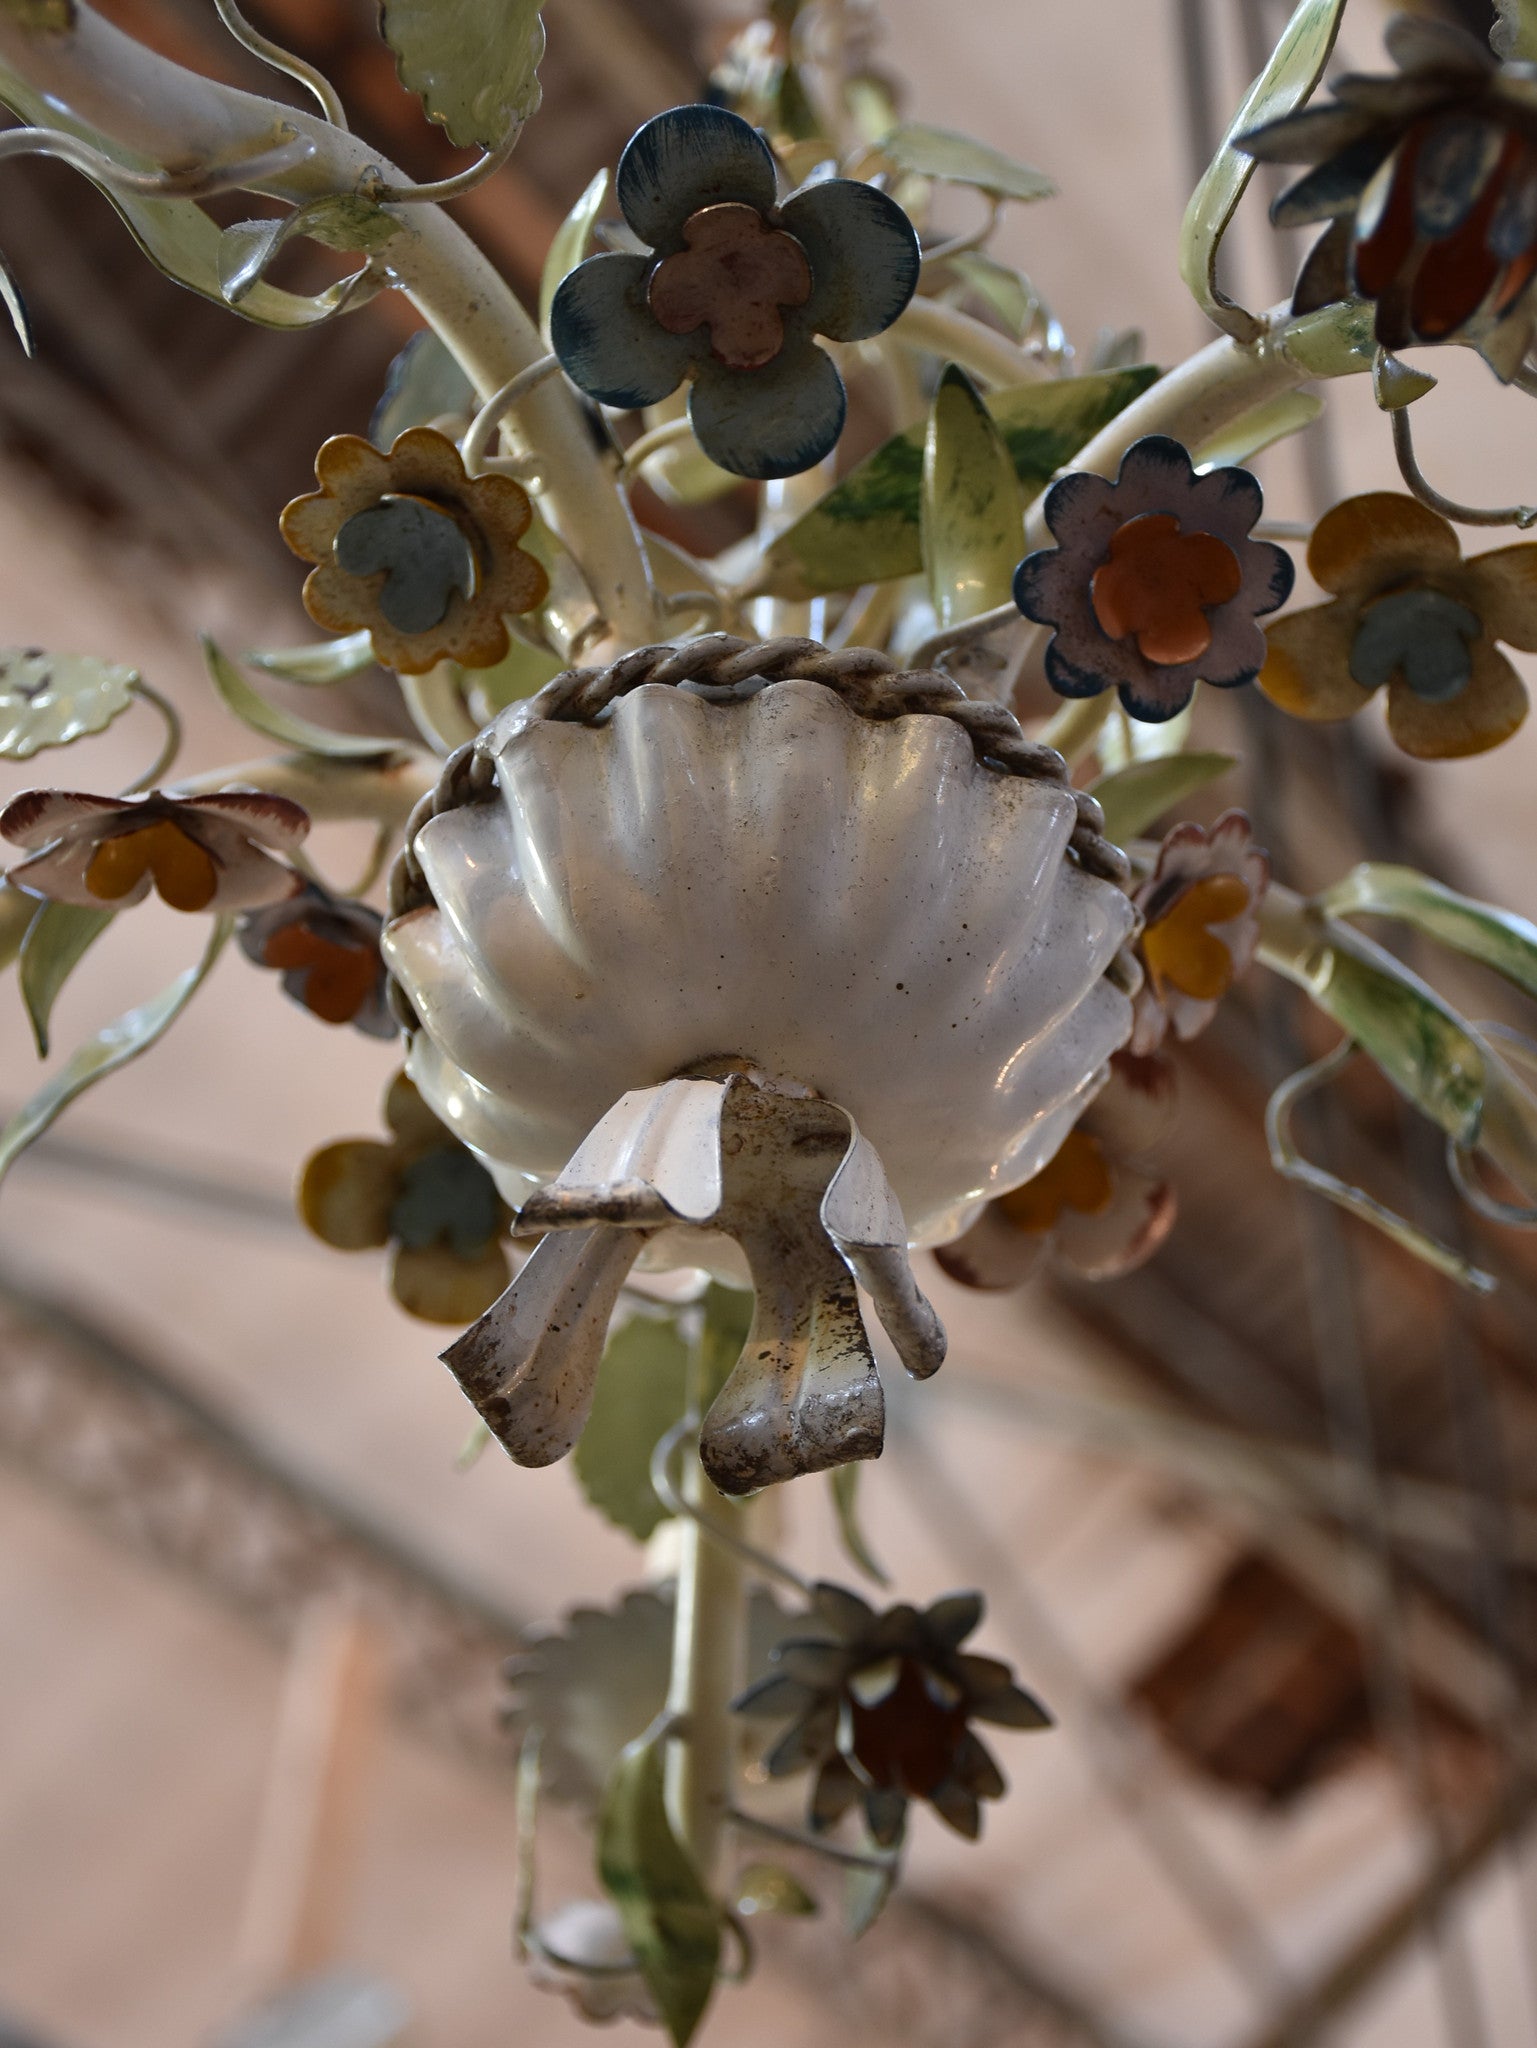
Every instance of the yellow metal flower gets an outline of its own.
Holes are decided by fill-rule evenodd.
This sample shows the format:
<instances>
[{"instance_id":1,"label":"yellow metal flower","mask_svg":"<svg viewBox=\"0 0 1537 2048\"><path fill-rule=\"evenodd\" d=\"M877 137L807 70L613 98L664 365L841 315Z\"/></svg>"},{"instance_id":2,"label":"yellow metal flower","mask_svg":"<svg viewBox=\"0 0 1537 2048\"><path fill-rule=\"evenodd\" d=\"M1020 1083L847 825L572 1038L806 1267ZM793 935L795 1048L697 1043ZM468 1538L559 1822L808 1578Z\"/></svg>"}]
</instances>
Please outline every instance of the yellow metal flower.
<instances>
[{"instance_id":1,"label":"yellow metal flower","mask_svg":"<svg viewBox=\"0 0 1537 2048\"><path fill-rule=\"evenodd\" d=\"M296 802L260 791L236 789L182 799L155 792L134 799L52 790L24 790L0 812L0 836L29 850L31 856L10 868L8 879L17 887L59 902L89 908L128 908L144 900L153 888L170 907L185 912L248 910L282 901L302 888L301 877L286 862L309 832L309 816Z\"/></svg>"},{"instance_id":2,"label":"yellow metal flower","mask_svg":"<svg viewBox=\"0 0 1537 2048\"><path fill-rule=\"evenodd\" d=\"M472 669L490 668L505 658L510 644L504 616L534 609L548 593L544 567L518 545L533 519L528 494L512 479L495 475L468 477L455 444L434 429L419 426L399 436L387 456L359 436L337 436L324 443L315 462L320 491L291 501L280 518L282 535L298 557L315 565L302 594L308 614L321 626L338 634L367 628L379 663L404 674L422 674L446 658Z\"/></svg>"},{"instance_id":3,"label":"yellow metal flower","mask_svg":"<svg viewBox=\"0 0 1537 2048\"><path fill-rule=\"evenodd\" d=\"M1209 831L1189 820L1174 827L1163 841L1153 873L1133 898L1146 920L1138 948L1147 973L1135 999L1131 1053L1144 1057L1157 1051L1171 1030L1181 1042L1195 1038L1211 1023L1221 999L1252 959L1259 938L1259 907L1271 880L1268 854L1254 845L1250 820L1241 810L1225 812Z\"/></svg>"},{"instance_id":4,"label":"yellow metal flower","mask_svg":"<svg viewBox=\"0 0 1537 2048\"><path fill-rule=\"evenodd\" d=\"M1268 655L1258 683L1266 695L1291 715L1324 722L1353 716L1386 684L1388 728L1402 750L1423 759L1457 758L1486 751L1510 737L1527 717L1528 692L1497 642L1537 652L1537 543L1523 541L1464 561L1456 533L1448 521L1406 494L1369 493L1343 501L1318 522L1308 548L1308 569L1332 601L1291 613L1268 628Z\"/></svg>"},{"instance_id":5,"label":"yellow metal flower","mask_svg":"<svg viewBox=\"0 0 1537 2048\"><path fill-rule=\"evenodd\" d=\"M384 1106L392 1141L345 1140L325 1147L307 1162L300 1180L297 1205L307 1227L335 1249L358 1250L393 1246L389 1286L402 1307L422 1320L455 1325L471 1323L503 1291L512 1274L505 1242L511 1215L484 1166L428 1109L404 1073L392 1082Z\"/></svg>"}]
</instances>

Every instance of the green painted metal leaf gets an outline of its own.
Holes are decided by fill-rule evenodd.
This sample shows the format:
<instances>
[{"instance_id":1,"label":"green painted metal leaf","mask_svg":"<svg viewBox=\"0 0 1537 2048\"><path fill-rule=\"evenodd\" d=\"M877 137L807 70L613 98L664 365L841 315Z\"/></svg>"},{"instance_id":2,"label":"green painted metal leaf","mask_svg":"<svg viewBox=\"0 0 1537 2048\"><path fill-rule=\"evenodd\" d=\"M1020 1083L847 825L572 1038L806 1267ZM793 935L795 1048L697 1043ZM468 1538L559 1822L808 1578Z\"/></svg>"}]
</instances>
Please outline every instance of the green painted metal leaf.
<instances>
[{"instance_id":1,"label":"green painted metal leaf","mask_svg":"<svg viewBox=\"0 0 1537 2048\"><path fill-rule=\"evenodd\" d=\"M29 1147L51 1127L61 1113L92 1086L145 1053L163 1037L202 985L233 930L233 919L216 920L202 958L176 978L159 996L119 1017L76 1050L62 1070L29 1100L0 1132L0 1180Z\"/></svg>"},{"instance_id":2,"label":"green painted metal leaf","mask_svg":"<svg viewBox=\"0 0 1537 2048\"><path fill-rule=\"evenodd\" d=\"M3 12L25 31L39 33L61 33L73 27L76 19L75 0L3 0Z\"/></svg>"},{"instance_id":3,"label":"green painted metal leaf","mask_svg":"<svg viewBox=\"0 0 1537 2048\"><path fill-rule=\"evenodd\" d=\"M442 127L456 147L496 151L509 143L539 106L540 90L536 74L545 49L545 33L536 0L380 0L380 31L394 54L401 82L421 99L428 118Z\"/></svg>"},{"instance_id":4,"label":"green painted metal leaf","mask_svg":"<svg viewBox=\"0 0 1537 2048\"><path fill-rule=\"evenodd\" d=\"M1197 304L1218 326L1241 341L1253 341L1264 330L1261 322L1225 295L1216 283L1216 264L1222 240L1255 169L1254 161L1236 147L1236 137L1299 108L1316 88L1332 50L1344 12L1345 0L1299 0L1266 66L1245 97L1216 154L1191 197L1181 226L1180 271Z\"/></svg>"},{"instance_id":5,"label":"green painted metal leaf","mask_svg":"<svg viewBox=\"0 0 1537 2048\"><path fill-rule=\"evenodd\" d=\"M650 1480L650 1462L656 1443L683 1416L686 1407L689 1348L672 1319L637 1313L611 1335L603 1353L592 1410L574 1454L575 1472L590 1501L607 1518L644 1542L667 1515Z\"/></svg>"},{"instance_id":6,"label":"green painted metal leaf","mask_svg":"<svg viewBox=\"0 0 1537 2048\"><path fill-rule=\"evenodd\" d=\"M476 396L472 382L449 349L432 329L425 329L414 335L391 362L384 386L370 422L369 438L386 453L401 433L442 418L467 416L475 410Z\"/></svg>"},{"instance_id":7,"label":"green painted metal leaf","mask_svg":"<svg viewBox=\"0 0 1537 2048\"><path fill-rule=\"evenodd\" d=\"M252 729L286 747L334 759L373 759L400 750L401 742L390 738L338 733L269 703L250 685L211 639L204 635L202 645L207 666L216 691L233 714Z\"/></svg>"},{"instance_id":8,"label":"green painted metal leaf","mask_svg":"<svg viewBox=\"0 0 1537 2048\"><path fill-rule=\"evenodd\" d=\"M260 671L306 687L326 687L355 676L375 664L371 638L366 629L333 640L284 649L247 651L244 658L247 663Z\"/></svg>"},{"instance_id":9,"label":"green painted metal leaf","mask_svg":"<svg viewBox=\"0 0 1537 2048\"><path fill-rule=\"evenodd\" d=\"M858 1491L861 1467L851 1463L834 1469L829 1476L832 1496L841 1540L846 1552L857 1568L881 1586L891 1584L890 1576L875 1558L864 1534L857 1507Z\"/></svg>"},{"instance_id":10,"label":"green painted metal leaf","mask_svg":"<svg viewBox=\"0 0 1537 2048\"><path fill-rule=\"evenodd\" d=\"M1024 499L1009 452L976 387L962 370L951 364L942 373L926 428L920 509L920 545L931 601L939 627L946 628L1006 602L1023 548Z\"/></svg>"},{"instance_id":11,"label":"green painted metal leaf","mask_svg":"<svg viewBox=\"0 0 1537 2048\"><path fill-rule=\"evenodd\" d=\"M606 1788L596 1836L600 1880L618 1909L629 1944L676 2048L684 2048L698 2027L713 1990L720 1962L721 1916L692 1859L673 1833L664 1798L664 1739L643 1737L625 1749Z\"/></svg>"},{"instance_id":12,"label":"green painted metal leaf","mask_svg":"<svg viewBox=\"0 0 1537 2048\"><path fill-rule=\"evenodd\" d=\"M1194 450L1194 460L1199 466L1245 464L1267 448L1310 425L1324 411L1324 400L1316 393L1293 390L1250 410Z\"/></svg>"},{"instance_id":13,"label":"green painted metal leaf","mask_svg":"<svg viewBox=\"0 0 1537 2048\"><path fill-rule=\"evenodd\" d=\"M0 970L8 967L16 960L29 929L41 912L43 906L38 898L0 879Z\"/></svg>"},{"instance_id":14,"label":"green painted metal leaf","mask_svg":"<svg viewBox=\"0 0 1537 2048\"><path fill-rule=\"evenodd\" d=\"M401 231L402 223L378 205L355 194L326 195L277 218L266 217L229 224L220 235L217 255L220 289L226 304L236 309L265 278L267 272L290 241L307 238L340 252L373 254ZM357 290L368 288L359 273Z\"/></svg>"},{"instance_id":15,"label":"green painted metal leaf","mask_svg":"<svg viewBox=\"0 0 1537 2048\"><path fill-rule=\"evenodd\" d=\"M947 260L946 269L964 286L979 296L1003 324L1012 339L1020 343L1039 338L1051 349L1060 349L1063 337L1050 309L1027 277L981 251L964 251Z\"/></svg>"},{"instance_id":16,"label":"green painted metal leaf","mask_svg":"<svg viewBox=\"0 0 1537 2048\"><path fill-rule=\"evenodd\" d=\"M849 1935L857 1939L873 1925L889 1900L899 1876L899 1862L894 1858L887 1862L872 1860L870 1864L849 1867L844 1880L844 1913Z\"/></svg>"},{"instance_id":17,"label":"green painted metal leaf","mask_svg":"<svg viewBox=\"0 0 1537 2048\"><path fill-rule=\"evenodd\" d=\"M532 647L510 634L508 654L491 668L459 671L458 684L473 721L481 727L509 705L532 696L568 665L560 658L543 649Z\"/></svg>"},{"instance_id":18,"label":"green painted metal leaf","mask_svg":"<svg viewBox=\"0 0 1537 2048\"><path fill-rule=\"evenodd\" d=\"M705 1396L710 1399L721 1389L740 1356L750 1331L755 1309L753 1290L730 1287L713 1281L706 1291L702 1304L702 1322L699 1340L704 1355L701 1361L700 1384Z\"/></svg>"},{"instance_id":19,"label":"green painted metal leaf","mask_svg":"<svg viewBox=\"0 0 1537 2048\"><path fill-rule=\"evenodd\" d=\"M87 656L50 654L38 648L0 648L0 757L25 761L44 748L60 746L102 731L132 705L138 674L132 667Z\"/></svg>"},{"instance_id":20,"label":"green painted metal leaf","mask_svg":"<svg viewBox=\"0 0 1537 2048\"><path fill-rule=\"evenodd\" d=\"M1506 60L1537 61L1537 0L1496 0L1498 20L1490 39L1495 52Z\"/></svg>"},{"instance_id":21,"label":"green painted metal leaf","mask_svg":"<svg viewBox=\"0 0 1537 2048\"><path fill-rule=\"evenodd\" d=\"M565 278L590 252L596 223L608 192L609 173L605 167L595 174L552 238L541 275L539 309L540 330L548 337L550 311L556 291Z\"/></svg>"},{"instance_id":22,"label":"green painted metal leaf","mask_svg":"<svg viewBox=\"0 0 1537 2048\"><path fill-rule=\"evenodd\" d=\"M1100 779L1090 787L1105 812L1105 835L1121 845L1138 836L1169 810L1237 765L1236 757L1214 752L1184 752L1153 759L1138 760Z\"/></svg>"},{"instance_id":23,"label":"green painted metal leaf","mask_svg":"<svg viewBox=\"0 0 1537 2048\"><path fill-rule=\"evenodd\" d=\"M1028 201L1054 196L1056 188L1047 175L963 134L923 124L902 123L885 134L876 147L902 170L939 181L964 183L999 197Z\"/></svg>"},{"instance_id":24,"label":"green painted metal leaf","mask_svg":"<svg viewBox=\"0 0 1537 2048\"><path fill-rule=\"evenodd\" d=\"M770 545L752 593L800 599L916 574L923 568L920 525L925 429L918 425L886 441ZM1149 365L1132 369L1024 385L988 393L983 402L1000 430L1026 499L1036 496L1088 440L1158 379L1159 372Z\"/></svg>"},{"instance_id":25,"label":"green painted metal leaf","mask_svg":"<svg viewBox=\"0 0 1537 2048\"><path fill-rule=\"evenodd\" d=\"M1317 898L1318 906L1333 916L1375 915L1402 920L1439 942L1490 967L1528 994L1537 997L1537 925L1518 915L1455 892L1412 867L1364 862Z\"/></svg>"},{"instance_id":26,"label":"green painted metal leaf","mask_svg":"<svg viewBox=\"0 0 1537 2048\"><path fill-rule=\"evenodd\" d=\"M51 902L44 905L28 927L20 951L19 984L40 1058L47 1058L50 1048L49 1027L53 1006L64 985L91 945L112 922L116 912Z\"/></svg>"}]
</instances>

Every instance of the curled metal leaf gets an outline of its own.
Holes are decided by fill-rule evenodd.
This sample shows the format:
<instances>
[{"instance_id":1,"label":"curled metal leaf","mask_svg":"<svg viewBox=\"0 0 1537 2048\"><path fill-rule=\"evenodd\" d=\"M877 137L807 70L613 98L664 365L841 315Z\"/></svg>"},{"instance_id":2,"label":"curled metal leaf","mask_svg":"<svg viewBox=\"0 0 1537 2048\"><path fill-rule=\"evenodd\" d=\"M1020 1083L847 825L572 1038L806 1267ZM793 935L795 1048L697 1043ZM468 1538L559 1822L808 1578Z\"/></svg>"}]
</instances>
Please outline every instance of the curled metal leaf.
<instances>
[{"instance_id":1,"label":"curled metal leaf","mask_svg":"<svg viewBox=\"0 0 1537 2048\"><path fill-rule=\"evenodd\" d=\"M552 238L541 275L539 313L540 330L548 337L551 305L558 287L572 270L591 253L597 220L608 193L609 174L606 167L595 174Z\"/></svg>"},{"instance_id":2,"label":"curled metal leaf","mask_svg":"<svg viewBox=\"0 0 1537 2048\"><path fill-rule=\"evenodd\" d=\"M1236 757L1216 752L1178 752L1154 758L1134 760L1091 785L1091 792L1104 811L1106 836L1121 845L1143 833L1153 823L1184 800L1237 765Z\"/></svg>"},{"instance_id":3,"label":"curled metal leaf","mask_svg":"<svg viewBox=\"0 0 1537 2048\"><path fill-rule=\"evenodd\" d=\"M233 930L233 920L226 917L216 920L201 959L178 976L161 994L113 1021L79 1047L62 1069L18 1111L0 1133L0 1180L8 1173L25 1151L52 1126L60 1114L93 1085L148 1051L170 1029L207 977Z\"/></svg>"},{"instance_id":4,"label":"curled metal leaf","mask_svg":"<svg viewBox=\"0 0 1537 2048\"><path fill-rule=\"evenodd\" d=\"M248 650L243 658L249 665L264 673L308 687L324 687L346 680L374 664L370 634L364 629L332 640L277 650Z\"/></svg>"},{"instance_id":5,"label":"curled metal leaf","mask_svg":"<svg viewBox=\"0 0 1537 2048\"><path fill-rule=\"evenodd\" d=\"M209 674L221 699L236 717L252 729L286 747L334 759L375 759L401 750L401 742L391 738L339 733L269 703L245 679L211 639L204 635L202 644Z\"/></svg>"},{"instance_id":6,"label":"curled metal leaf","mask_svg":"<svg viewBox=\"0 0 1537 2048\"><path fill-rule=\"evenodd\" d=\"M40 1058L47 1058L50 1048L49 1025L54 1004L68 979L94 941L108 928L117 913L111 909L96 909L50 901L42 906L28 928L20 950L19 984Z\"/></svg>"},{"instance_id":7,"label":"curled metal leaf","mask_svg":"<svg viewBox=\"0 0 1537 2048\"><path fill-rule=\"evenodd\" d=\"M1005 603L1023 547L1024 498L1007 445L972 381L954 364L945 368L929 416L924 445L920 526L923 559L937 624L944 629Z\"/></svg>"},{"instance_id":8,"label":"curled metal leaf","mask_svg":"<svg viewBox=\"0 0 1537 2048\"><path fill-rule=\"evenodd\" d=\"M876 147L902 170L935 180L968 184L991 195L1022 201L1031 201L1054 196L1057 187L1042 173L973 138L945 129L917 123L901 123L882 137Z\"/></svg>"},{"instance_id":9,"label":"curled metal leaf","mask_svg":"<svg viewBox=\"0 0 1537 2048\"><path fill-rule=\"evenodd\" d=\"M1316 898L1319 907L1333 916L1378 916L1400 919L1431 938L1489 966L1526 993L1537 998L1537 924L1517 914L1460 894L1410 866L1364 862Z\"/></svg>"},{"instance_id":10,"label":"curled metal leaf","mask_svg":"<svg viewBox=\"0 0 1537 2048\"><path fill-rule=\"evenodd\" d=\"M261 282L282 251L294 239L309 238L337 250L363 252L371 257L400 231L402 223L379 206L357 194L326 195L275 219L265 218L230 224L219 237L217 259L220 290L226 304L237 309ZM370 263L329 289L339 304L353 306L384 288L388 278Z\"/></svg>"},{"instance_id":11,"label":"curled metal leaf","mask_svg":"<svg viewBox=\"0 0 1537 2048\"><path fill-rule=\"evenodd\" d=\"M1184 216L1180 242L1180 272L1197 303L1213 322L1240 341L1256 340L1264 324L1225 295L1216 284L1216 265L1221 243L1254 171L1254 161L1236 145L1239 135L1300 108L1317 86L1337 38L1346 0L1299 0L1266 66L1245 97L1211 163L1193 193Z\"/></svg>"}]
</instances>

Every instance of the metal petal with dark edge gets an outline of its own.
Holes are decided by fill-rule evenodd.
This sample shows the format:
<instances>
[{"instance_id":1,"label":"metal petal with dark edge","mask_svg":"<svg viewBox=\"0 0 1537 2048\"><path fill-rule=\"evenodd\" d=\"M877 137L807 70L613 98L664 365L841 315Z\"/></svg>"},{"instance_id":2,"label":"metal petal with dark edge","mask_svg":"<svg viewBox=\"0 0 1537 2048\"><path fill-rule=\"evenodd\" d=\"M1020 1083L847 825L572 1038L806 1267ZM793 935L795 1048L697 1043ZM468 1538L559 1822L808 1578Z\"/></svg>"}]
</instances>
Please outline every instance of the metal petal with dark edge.
<instances>
[{"instance_id":1,"label":"metal petal with dark edge","mask_svg":"<svg viewBox=\"0 0 1537 2048\"><path fill-rule=\"evenodd\" d=\"M780 213L781 225L801 242L812 268L812 294L800 317L812 331L849 343L881 333L899 317L917 290L921 257L917 235L906 213L889 195L873 186L852 180L826 179L807 187L786 202Z\"/></svg>"},{"instance_id":2,"label":"metal petal with dark edge","mask_svg":"<svg viewBox=\"0 0 1537 2048\"><path fill-rule=\"evenodd\" d=\"M1333 154L1277 196L1270 208L1271 223L1280 228L1300 227L1352 211L1374 175L1395 145L1396 136L1381 131L1363 137Z\"/></svg>"},{"instance_id":3,"label":"metal petal with dark edge","mask_svg":"<svg viewBox=\"0 0 1537 2048\"><path fill-rule=\"evenodd\" d=\"M1352 147L1378 125L1376 116L1351 106L1327 103L1311 106L1259 126L1236 138L1236 147L1257 160L1279 163L1317 162Z\"/></svg>"},{"instance_id":4,"label":"metal petal with dark edge","mask_svg":"<svg viewBox=\"0 0 1537 2048\"><path fill-rule=\"evenodd\" d=\"M1501 162L1506 147L1506 132L1501 124L1454 112L1433 123L1420 141L1414 164L1414 220L1418 233L1436 240L1453 234L1464 225L1483 198Z\"/></svg>"},{"instance_id":5,"label":"metal petal with dark edge","mask_svg":"<svg viewBox=\"0 0 1537 2048\"><path fill-rule=\"evenodd\" d=\"M776 162L766 141L745 119L723 108L702 103L673 108L646 123L629 142L619 161L615 193L627 223L640 238L663 256L683 246L682 229L689 217L704 207L722 203L742 203L766 213L775 203L777 192Z\"/></svg>"},{"instance_id":6,"label":"metal petal with dark edge","mask_svg":"<svg viewBox=\"0 0 1537 2048\"><path fill-rule=\"evenodd\" d=\"M551 344L569 378L591 397L608 405L632 408L658 403L678 388L699 350L697 338L667 333L652 315L645 294L651 260L638 254L608 253L589 258L568 274L555 294L550 315Z\"/></svg>"},{"instance_id":7,"label":"metal petal with dark edge","mask_svg":"<svg viewBox=\"0 0 1537 2048\"><path fill-rule=\"evenodd\" d=\"M947 1648L953 1650L979 1626L984 1610L984 1601L981 1592L967 1591L940 1597L924 1610L921 1619L925 1631L941 1640Z\"/></svg>"},{"instance_id":8,"label":"metal petal with dark edge","mask_svg":"<svg viewBox=\"0 0 1537 2048\"><path fill-rule=\"evenodd\" d=\"M834 448L843 429L847 402L843 382L829 355L810 341L788 344L777 359L760 370L734 371L712 360L702 364L690 396L690 420L701 447L722 469L757 481L796 475L811 468Z\"/></svg>"}]
</instances>

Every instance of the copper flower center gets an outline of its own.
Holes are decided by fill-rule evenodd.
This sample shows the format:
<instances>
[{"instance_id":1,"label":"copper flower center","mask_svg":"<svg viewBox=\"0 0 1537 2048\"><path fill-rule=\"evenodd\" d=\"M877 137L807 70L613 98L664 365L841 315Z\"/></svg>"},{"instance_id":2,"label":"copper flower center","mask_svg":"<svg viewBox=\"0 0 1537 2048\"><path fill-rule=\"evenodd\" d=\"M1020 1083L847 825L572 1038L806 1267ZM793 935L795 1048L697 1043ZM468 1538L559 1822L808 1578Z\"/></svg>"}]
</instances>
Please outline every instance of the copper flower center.
<instances>
[{"instance_id":1,"label":"copper flower center","mask_svg":"<svg viewBox=\"0 0 1537 2048\"><path fill-rule=\"evenodd\" d=\"M1113 535L1105 561L1093 573L1090 596L1097 621L1108 637L1117 641L1134 635L1141 656L1155 665L1172 666L1196 660L1210 648L1213 635L1208 610L1237 596L1242 578L1236 554L1223 541L1205 532L1182 533L1175 515L1150 512L1127 521Z\"/></svg>"},{"instance_id":2,"label":"copper flower center","mask_svg":"<svg viewBox=\"0 0 1537 2048\"><path fill-rule=\"evenodd\" d=\"M1009 1221L1026 1232L1043 1234L1055 1228L1065 1208L1091 1215L1102 1214L1109 1206L1114 1194L1113 1178L1099 1140L1079 1129L1072 1130L1048 1165L1021 1187L1000 1198L1000 1207Z\"/></svg>"},{"instance_id":3,"label":"copper flower center","mask_svg":"<svg viewBox=\"0 0 1537 2048\"><path fill-rule=\"evenodd\" d=\"M915 1659L902 1657L856 1672L850 1682L851 1758L872 1786L920 1798L930 1797L951 1773L958 1745L966 1729L965 1701L957 1688Z\"/></svg>"},{"instance_id":4,"label":"copper flower center","mask_svg":"<svg viewBox=\"0 0 1537 2048\"><path fill-rule=\"evenodd\" d=\"M1232 981L1233 963L1229 947L1208 928L1238 918L1250 904L1250 888L1237 876L1218 873L1192 882L1163 916L1149 925L1142 939L1142 952L1155 982L1166 984L1196 1000L1215 1000L1226 992Z\"/></svg>"},{"instance_id":5,"label":"copper flower center","mask_svg":"<svg viewBox=\"0 0 1537 2048\"><path fill-rule=\"evenodd\" d=\"M326 1022L341 1024L353 1021L375 987L379 969L378 955L371 946L328 939L305 925L293 923L272 933L262 953L267 965L278 970L308 972L301 999L305 1007Z\"/></svg>"},{"instance_id":6,"label":"copper flower center","mask_svg":"<svg viewBox=\"0 0 1537 2048\"><path fill-rule=\"evenodd\" d=\"M164 818L139 829L107 839L95 851L85 872L86 885L92 894L109 903L127 896L148 872L163 901L177 910L196 912L209 907L217 889L217 867L211 855L173 822Z\"/></svg>"},{"instance_id":7,"label":"copper flower center","mask_svg":"<svg viewBox=\"0 0 1537 2048\"><path fill-rule=\"evenodd\" d=\"M685 248L658 263L649 277L648 296L651 310L663 329L682 336L708 325L713 355L733 369L757 369L773 361L785 344L781 308L803 306L811 296L811 269L802 245L791 234L770 227L756 208L738 202L706 207L690 216L683 229Z\"/></svg>"}]
</instances>

